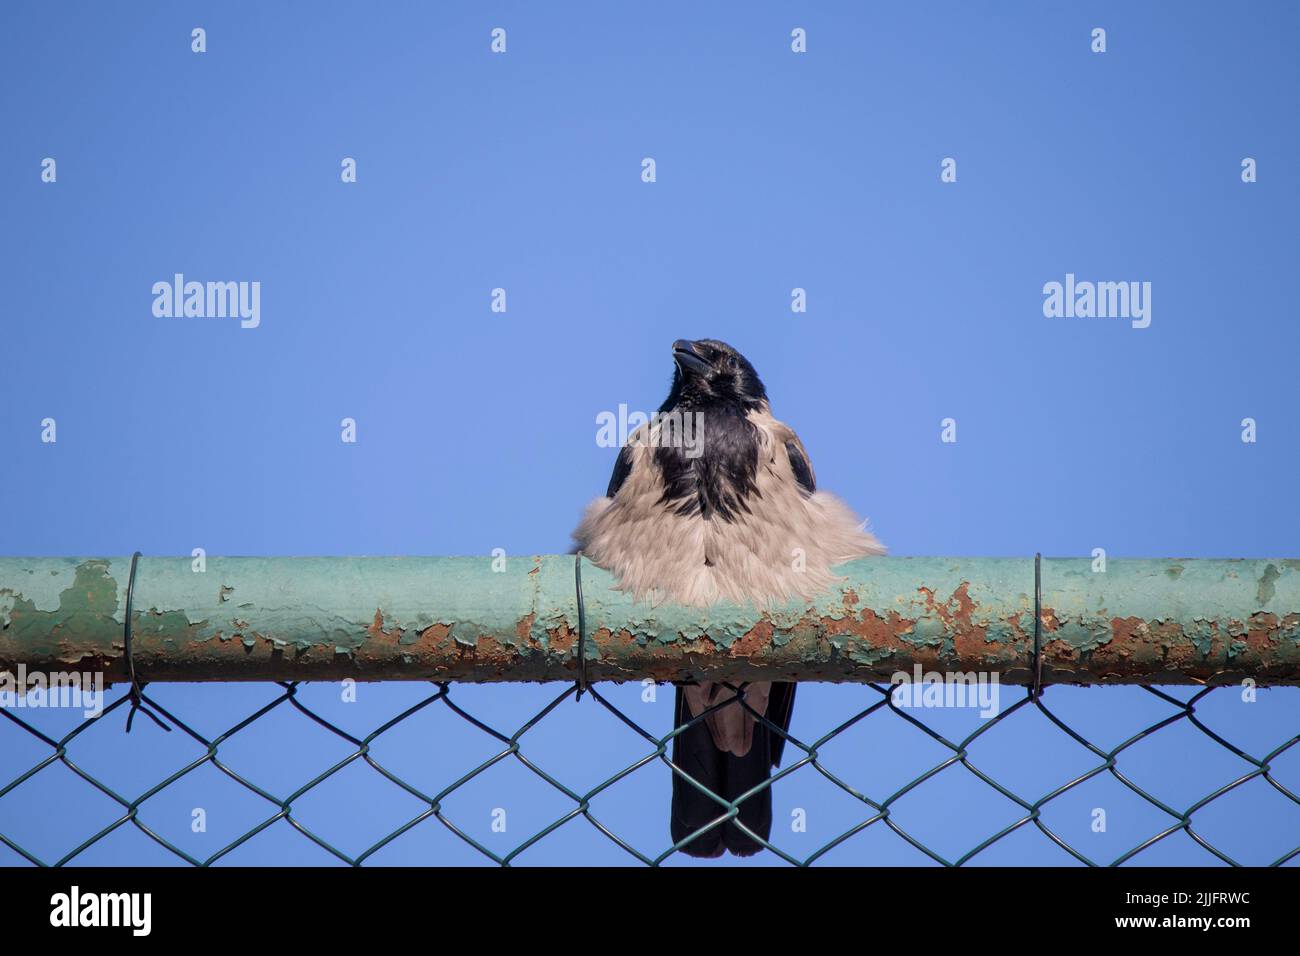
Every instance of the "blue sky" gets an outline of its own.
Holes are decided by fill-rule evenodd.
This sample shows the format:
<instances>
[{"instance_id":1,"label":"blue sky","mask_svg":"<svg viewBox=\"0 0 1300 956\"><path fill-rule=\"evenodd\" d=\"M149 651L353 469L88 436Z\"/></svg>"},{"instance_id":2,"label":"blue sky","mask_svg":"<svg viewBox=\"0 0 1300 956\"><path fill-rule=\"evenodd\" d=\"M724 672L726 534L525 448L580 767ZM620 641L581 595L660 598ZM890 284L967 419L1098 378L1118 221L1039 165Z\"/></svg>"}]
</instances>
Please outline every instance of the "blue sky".
<instances>
[{"instance_id":1,"label":"blue sky","mask_svg":"<svg viewBox=\"0 0 1300 956\"><path fill-rule=\"evenodd\" d=\"M7 3L1 14L0 261L7 295L0 416L6 554L475 554L563 552L584 502L604 489L615 454L594 441L600 411L655 408L666 393L673 339L710 336L736 344L764 375L776 414L800 431L823 485L852 503L896 554L1182 556L1295 556L1300 515L1286 497L1300 458L1294 392L1296 179L1297 8L1285 3L548 4ZM0 831L54 859L115 817L101 799L54 767L0 799ZM356 764L295 803L295 814L353 854L418 813L419 803ZM206 766L146 803L140 815L202 857L269 814ZM565 781L596 781L645 753L632 735L586 700L564 703L528 737L528 751ZM457 795L449 814L496 851L515 845L568 809L521 766L507 760ZM283 797L341 756L325 731L282 706L221 748L267 790ZM1016 817L968 773L948 771L900 802L897 817L953 859ZM836 771L879 800L939 758L921 735L884 713L827 747ZM435 791L496 751L440 703L381 738L388 760ZM1133 772L1183 808L1244 769L1183 721L1133 749ZM1245 862L1268 862L1300 841L1300 810L1258 779L1204 811L1207 830ZM1035 798L1090 766L1060 732L1022 710L988 736L983 761ZM1109 779L1060 801L1058 826L1095 859L1113 859L1168 822ZM193 758L196 748L143 722L126 738L115 716L80 737L73 750L133 795ZM190 279L260 281L261 323L153 316L151 286L180 272ZM1045 702L1113 746L1171 711L1140 689L1052 689ZM1065 278L1152 283L1152 323L1043 317L1043 286ZM1258 756L1294 735L1298 692L1287 688L1246 706L1222 690L1205 701L1206 721ZM649 766L603 797L596 814L645 850L666 848L668 772ZM810 832L784 836L801 856L855 823L861 809L804 770L777 788L777 821L807 808ZM176 714L215 735L279 693L273 686L153 686ZM430 692L429 686L365 685L352 705L331 684L300 688L302 700L361 736ZM452 698L509 734L562 687L454 687ZM793 732L812 739L877 697L868 687L803 687ZM630 860L578 820L523 854L521 864ZM429 820L374 857L386 863L473 862L475 852ZM330 863L329 856L281 822L229 855L232 863ZM925 863L922 855L878 824L841 846L828 863ZM977 862L1058 863L1070 858L1027 827L979 855ZM168 856L127 826L77 858L85 862L166 862ZM672 692L643 704L638 686L608 692L647 728L668 732ZM1151 864L1215 862L1179 833L1138 858ZM0 725L6 768L34 764L46 751ZM1278 759L1277 778L1300 791L1300 753ZM940 713L926 721L970 729L970 714ZM490 808L508 809L508 833L490 833ZM1088 811L1108 807L1108 832L1090 832ZM208 833L189 832L193 807L208 809ZM492 28L507 30L506 54L489 52ZM357 420L358 442L339 441L342 418ZM70 727L69 714L41 713L37 725ZM340 182L342 158L356 158L357 183ZM1107 29L1107 52L1090 52L1092 28ZM793 28L806 28L808 53L791 53ZM39 441L45 417L57 420L57 444ZM1242 183L1242 158L1257 160L1258 182ZM944 157L957 160L957 182L939 181ZM1242 418L1257 420L1258 441L1241 442ZM506 289L507 312L491 312L491 289ZM807 290L807 312L790 311L794 287ZM193 27L206 29L207 52L191 52ZM946 417L957 420L956 444L938 438ZM57 160L57 182L41 182L43 158ZM643 158L656 160L656 182L641 181Z\"/></svg>"}]
</instances>

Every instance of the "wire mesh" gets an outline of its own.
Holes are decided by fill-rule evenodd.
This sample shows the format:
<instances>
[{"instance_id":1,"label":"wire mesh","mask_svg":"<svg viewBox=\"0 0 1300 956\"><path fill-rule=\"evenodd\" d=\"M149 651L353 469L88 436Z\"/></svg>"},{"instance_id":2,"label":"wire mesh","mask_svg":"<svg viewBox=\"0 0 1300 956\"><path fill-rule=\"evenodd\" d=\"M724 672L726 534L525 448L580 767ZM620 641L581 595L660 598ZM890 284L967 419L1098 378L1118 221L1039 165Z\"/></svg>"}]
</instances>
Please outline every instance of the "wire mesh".
<instances>
[{"instance_id":1,"label":"wire mesh","mask_svg":"<svg viewBox=\"0 0 1300 956\"><path fill-rule=\"evenodd\" d=\"M0 788L0 841L34 866L60 866L76 862L85 851L125 826L133 827L180 860L197 867L210 867L281 820L344 864L359 866L431 817L488 861L506 867L542 840L556 840L560 828L579 817L636 861L655 867L676 854L698 834L736 820L739 804L795 773L816 773L857 803L859 821L803 856L746 830L779 860L798 866L814 864L836 848L872 828L884 828L940 866L962 866L1022 828L1030 828L1078 863L1094 866L1126 864L1180 831L1223 863L1239 867L1242 862L1194 828L1194 815L1257 777L1283 797L1288 808L1300 809L1300 798L1275 777L1272 764L1300 741L1298 733L1259 757L1220 736L1197 716L1197 705L1221 688L1205 687L1184 701L1157 687L1139 688L1171 709L1169 715L1148 724L1108 751L1096 745L1050 709L1051 687L1036 696L1030 692L955 741L896 704L891 686L874 683L859 687L870 699L857 712L812 741L803 741L767 720L745 701L745 685L732 688L736 695L659 737L646 729L593 685L586 687L593 707L632 731L644 747L635 759L589 789L574 789L544 770L526 752L523 738L579 690L568 686L511 732L494 727L458 704L448 683L359 738L302 702L297 682L281 682L276 697L212 738L205 736L146 692L143 702L202 749L202 754L132 797L118 791L74 760L79 740L91 727L134 703L128 692L60 738L48 735L10 709L0 709L12 734L27 734L50 752ZM712 793L719 815L701 830L653 855L642 851L601 820L598 810L611 787L654 763L700 787L671 762L672 739L719 708L741 706L786 740L785 761L768 782L731 801ZM3 829L5 796L57 763L83 783L112 801L121 813L58 858L44 859ZM216 851L201 859L165 837L146 821L148 801L207 764L265 803L266 817ZM570 804L565 812L505 852L496 852L453 821L445 811L448 799L499 762L515 760ZM350 855L294 815L294 803L355 763L365 766L423 804L423 810L359 852ZM1016 820L984 836L974 835L968 851L948 857L905 828L892 810L900 800L955 765L1018 807ZM291 708L342 742L347 755L281 797L223 762L221 748L281 708ZM376 740L422 710L441 706L495 741L495 753L436 792L427 792L382 764L371 749ZM1096 763L1035 797L1018 793L975 764L969 749L977 740L996 733L1005 720L1023 710L1035 713L1092 756ZM947 756L890 793L868 794L826 766L820 755L828 744L868 717L883 710L928 736ZM1111 859L1095 859L1048 826L1043 809L1099 775L1107 775L1159 812L1163 825L1148 837ZM1121 766L1138 743L1181 723L1191 727L1240 762L1240 774L1179 810L1127 776ZM1300 857L1300 829L1293 819L1272 828L1278 841L1275 867ZM1300 694L1300 688L1284 688L1283 693Z\"/></svg>"}]
</instances>

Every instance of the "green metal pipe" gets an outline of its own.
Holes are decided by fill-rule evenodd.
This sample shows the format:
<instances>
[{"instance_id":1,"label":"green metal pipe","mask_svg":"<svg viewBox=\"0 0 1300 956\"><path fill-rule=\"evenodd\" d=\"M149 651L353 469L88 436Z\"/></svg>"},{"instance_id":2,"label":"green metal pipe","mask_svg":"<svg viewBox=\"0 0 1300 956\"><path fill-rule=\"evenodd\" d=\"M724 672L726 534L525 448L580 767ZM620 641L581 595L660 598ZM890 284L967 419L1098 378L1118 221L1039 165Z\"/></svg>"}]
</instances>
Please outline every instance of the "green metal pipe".
<instances>
[{"instance_id":1,"label":"green metal pipe","mask_svg":"<svg viewBox=\"0 0 1300 956\"><path fill-rule=\"evenodd\" d=\"M137 672L147 681L303 679L419 679L473 681L573 680L577 675L577 620L573 555L497 559L474 557L374 557L208 558L202 571L189 558L145 557L139 561L133 598L133 645ZM886 680L897 671L988 672L1011 684L1031 681L1035 606L1033 558L866 558L842 566L843 583L816 601L764 611L724 604L707 610L637 604L612 587L610 575L583 561L588 680L685 679L851 681ZM1042 560L1041 653L1043 683L1226 683L1249 677L1260 683L1300 683L1300 560L1112 560L1101 573L1086 558ZM111 680L125 677L123 615L131 559L117 558L0 558L0 671L101 671Z\"/></svg>"}]
</instances>

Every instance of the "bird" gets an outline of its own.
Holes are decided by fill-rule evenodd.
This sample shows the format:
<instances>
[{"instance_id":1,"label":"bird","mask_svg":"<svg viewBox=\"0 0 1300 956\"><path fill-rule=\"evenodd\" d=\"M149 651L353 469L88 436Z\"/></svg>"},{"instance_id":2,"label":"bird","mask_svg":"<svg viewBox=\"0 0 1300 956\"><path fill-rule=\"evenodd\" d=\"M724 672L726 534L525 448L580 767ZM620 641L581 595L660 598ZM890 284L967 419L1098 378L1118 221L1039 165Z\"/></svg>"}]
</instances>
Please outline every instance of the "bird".
<instances>
[{"instance_id":1,"label":"bird","mask_svg":"<svg viewBox=\"0 0 1300 956\"><path fill-rule=\"evenodd\" d=\"M673 372L670 390L658 413L630 434L618 454L605 495L589 502L573 535L576 551L614 576L614 586L641 601L706 608L721 601L767 608L792 600L809 600L841 580L831 568L842 561L885 553L885 548L842 499L819 489L809 457L795 430L773 417L764 385L752 364L733 347L717 339L677 340L672 344ZM691 857L752 856L769 840L772 823L771 771L780 765L792 715L796 684L782 681L729 684L701 680L676 684L675 727L687 726L674 737L670 832L675 846ZM736 817L719 824L728 810L699 787L731 802L760 787L739 803ZM748 711L746 706L781 729L778 734Z\"/></svg>"}]
</instances>

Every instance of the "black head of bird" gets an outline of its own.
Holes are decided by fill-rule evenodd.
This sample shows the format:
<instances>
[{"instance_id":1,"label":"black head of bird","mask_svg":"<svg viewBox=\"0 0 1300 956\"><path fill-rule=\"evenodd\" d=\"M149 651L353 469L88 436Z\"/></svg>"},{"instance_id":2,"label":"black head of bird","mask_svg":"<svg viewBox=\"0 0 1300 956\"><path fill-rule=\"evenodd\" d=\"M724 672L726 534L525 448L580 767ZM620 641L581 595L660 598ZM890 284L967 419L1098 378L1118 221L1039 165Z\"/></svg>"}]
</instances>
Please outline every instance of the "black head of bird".
<instances>
[{"instance_id":1,"label":"black head of bird","mask_svg":"<svg viewBox=\"0 0 1300 956\"><path fill-rule=\"evenodd\" d=\"M759 410L766 403L767 397L763 384L752 364L732 346L718 340L704 339L692 341L682 339L674 342L672 348L675 369L670 394L659 411L670 411L677 408L727 407L739 414Z\"/></svg>"}]
</instances>

